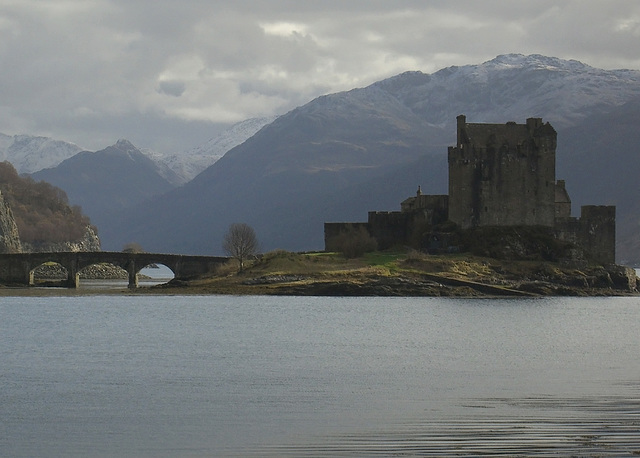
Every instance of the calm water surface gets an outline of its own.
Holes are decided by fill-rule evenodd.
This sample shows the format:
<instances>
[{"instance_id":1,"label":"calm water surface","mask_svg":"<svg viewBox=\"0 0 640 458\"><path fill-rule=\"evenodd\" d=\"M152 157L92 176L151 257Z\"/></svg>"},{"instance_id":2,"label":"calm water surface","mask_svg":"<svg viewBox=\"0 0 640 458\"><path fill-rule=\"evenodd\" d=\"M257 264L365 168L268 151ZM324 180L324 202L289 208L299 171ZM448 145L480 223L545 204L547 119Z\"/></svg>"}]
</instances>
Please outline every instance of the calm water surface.
<instances>
[{"instance_id":1,"label":"calm water surface","mask_svg":"<svg viewBox=\"0 0 640 458\"><path fill-rule=\"evenodd\" d=\"M93 456L104 457L309 456L514 456L637 456L640 452L640 298L553 298L526 300L477 300L422 298L180 297L95 296L50 298L2 297L0 307L0 456L23 457Z\"/></svg>"}]
</instances>

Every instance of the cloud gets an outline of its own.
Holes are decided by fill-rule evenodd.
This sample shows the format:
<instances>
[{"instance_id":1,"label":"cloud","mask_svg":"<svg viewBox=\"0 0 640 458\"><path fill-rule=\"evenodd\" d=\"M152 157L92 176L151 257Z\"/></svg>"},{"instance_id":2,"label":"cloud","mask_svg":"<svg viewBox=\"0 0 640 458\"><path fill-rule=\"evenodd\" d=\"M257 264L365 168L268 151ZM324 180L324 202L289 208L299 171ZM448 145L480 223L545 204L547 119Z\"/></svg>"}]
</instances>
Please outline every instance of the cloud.
<instances>
[{"instance_id":1,"label":"cloud","mask_svg":"<svg viewBox=\"0 0 640 458\"><path fill-rule=\"evenodd\" d=\"M158 87L158 92L163 94L168 95L175 97L179 97L183 94L186 89L186 84L181 81L171 80L173 81L163 81L159 82Z\"/></svg>"},{"instance_id":2,"label":"cloud","mask_svg":"<svg viewBox=\"0 0 640 458\"><path fill-rule=\"evenodd\" d=\"M213 132L219 123L230 123L251 117L283 113L322 94L360 87L410 69L430 73L446 66L479 63L505 53L536 53L581 61L600 68L640 68L636 45L640 29L640 3L623 0L540 0L532 2L458 0L402 1L367 0L304 2L289 0L256 1L188 0L3 0L0 18L0 132L48 134L94 149L105 148L104 138L122 138L120 119L144 119L138 146L175 147L180 135L177 129L166 129L170 121L181 127L195 122L199 129L185 129L184 144L198 140L189 137L208 124Z\"/></svg>"}]
</instances>

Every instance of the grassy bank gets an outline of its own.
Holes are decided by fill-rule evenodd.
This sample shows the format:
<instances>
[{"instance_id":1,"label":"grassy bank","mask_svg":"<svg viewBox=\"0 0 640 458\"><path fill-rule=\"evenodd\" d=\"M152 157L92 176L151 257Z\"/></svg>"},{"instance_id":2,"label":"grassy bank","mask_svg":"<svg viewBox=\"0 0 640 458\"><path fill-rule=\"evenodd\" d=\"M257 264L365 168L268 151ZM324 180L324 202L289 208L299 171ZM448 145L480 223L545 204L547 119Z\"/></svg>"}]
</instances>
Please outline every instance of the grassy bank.
<instances>
[{"instance_id":1,"label":"grassy bank","mask_svg":"<svg viewBox=\"0 0 640 458\"><path fill-rule=\"evenodd\" d=\"M624 268L593 266L572 267L544 261L504 261L461 254L451 255L427 255L415 252L391 251L368 253L358 258L347 258L336 252L297 253L276 250L250 262L241 273L234 262L224 266L212 276L188 282L178 282L151 289L158 290L199 294L242 294L390 296L497 296L502 295L519 296L542 295L614 295L633 294L636 284L635 271L631 280Z\"/></svg>"}]
</instances>

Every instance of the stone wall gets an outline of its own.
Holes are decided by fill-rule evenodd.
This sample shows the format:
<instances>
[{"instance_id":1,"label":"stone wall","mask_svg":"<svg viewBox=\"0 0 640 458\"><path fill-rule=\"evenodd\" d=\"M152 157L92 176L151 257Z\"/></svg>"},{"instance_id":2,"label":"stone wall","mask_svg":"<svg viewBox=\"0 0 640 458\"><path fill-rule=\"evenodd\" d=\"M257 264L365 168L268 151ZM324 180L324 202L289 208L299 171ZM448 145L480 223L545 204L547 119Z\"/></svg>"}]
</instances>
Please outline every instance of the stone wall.
<instances>
[{"instance_id":1,"label":"stone wall","mask_svg":"<svg viewBox=\"0 0 640 458\"><path fill-rule=\"evenodd\" d=\"M368 232L368 224L364 222L325 222L324 227L325 251L334 251L335 249L332 242L333 240L343 233L355 230L359 230L361 227L366 229Z\"/></svg>"},{"instance_id":2,"label":"stone wall","mask_svg":"<svg viewBox=\"0 0 640 458\"><path fill-rule=\"evenodd\" d=\"M580 243L585 249L588 258L605 265L615 263L615 236L616 206L598 206L590 205L581 207L581 215L580 220L581 224Z\"/></svg>"},{"instance_id":3,"label":"stone wall","mask_svg":"<svg viewBox=\"0 0 640 458\"><path fill-rule=\"evenodd\" d=\"M594 206L582 206L580 218L571 217L558 219L555 228L558 239L569 242L575 246L578 251L574 257L578 259L584 259L604 265L615 264L615 230L616 206Z\"/></svg>"}]
</instances>

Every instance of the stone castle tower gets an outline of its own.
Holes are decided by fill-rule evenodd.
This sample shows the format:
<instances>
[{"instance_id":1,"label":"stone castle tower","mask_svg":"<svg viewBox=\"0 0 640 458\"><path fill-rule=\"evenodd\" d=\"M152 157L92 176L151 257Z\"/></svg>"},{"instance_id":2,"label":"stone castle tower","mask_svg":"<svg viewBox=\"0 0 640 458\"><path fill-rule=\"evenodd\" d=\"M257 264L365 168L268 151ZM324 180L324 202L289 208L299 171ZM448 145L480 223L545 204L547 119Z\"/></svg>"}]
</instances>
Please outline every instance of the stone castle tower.
<instances>
[{"instance_id":1,"label":"stone castle tower","mask_svg":"<svg viewBox=\"0 0 640 458\"><path fill-rule=\"evenodd\" d=\"M536 225L552 227L555 223L555 156L557 133L549 123L543 124L541 118L528 118L525 124L508 123L504 124L477 124L467 123L464 114L457 117L457 145L448 149L449 175L449 219L464 229L476 226L499 226Z\"/></svg>"}]
</instances>

